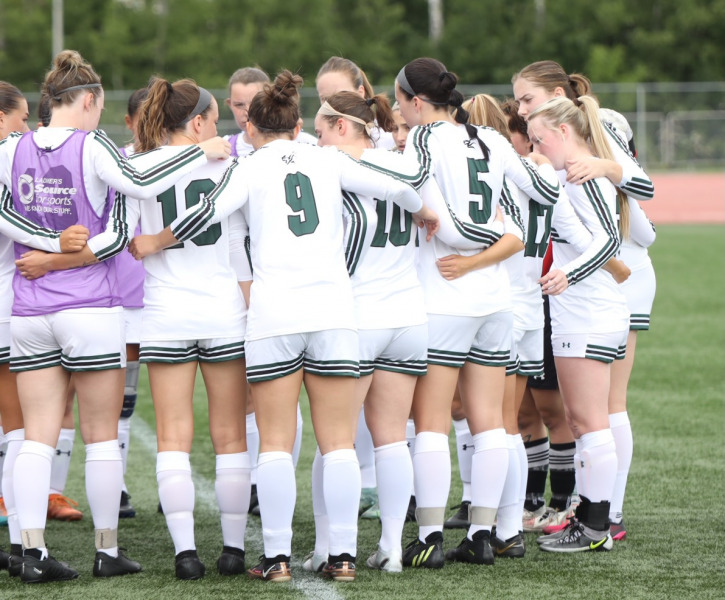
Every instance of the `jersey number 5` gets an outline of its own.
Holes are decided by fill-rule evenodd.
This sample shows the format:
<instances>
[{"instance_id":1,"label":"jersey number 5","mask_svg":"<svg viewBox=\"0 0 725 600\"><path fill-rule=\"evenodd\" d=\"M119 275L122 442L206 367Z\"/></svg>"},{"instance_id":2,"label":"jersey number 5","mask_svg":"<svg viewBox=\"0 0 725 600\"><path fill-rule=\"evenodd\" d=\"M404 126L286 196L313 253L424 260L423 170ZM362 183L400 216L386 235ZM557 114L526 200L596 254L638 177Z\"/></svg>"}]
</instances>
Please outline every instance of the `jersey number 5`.
<instances>
[{"instance_id":1,"label":"jersey number 5","mask_svg":"<svg viewBox=\"0 0 725 600\"><path fill-rule=\"evenodd\" d=\"M469 186L469 190L472 195L480 195L482 200L469 202L469 216L475 224L487 223L491 215L491 207L492 191L489 185L480 179L479 174L489 172L488 164L485 160L468 158Z\"/></svg>"},{"instance_id":2,"label":"jersey number 5","mask_svg":"<svg viewBox=\"0 0 725 600\"><path fill-rule=\"evenodd\" d=\"M300 213L288 217L288 226L294 235L298 237L313 233L319 224L319 216L317 211L313 189L309 177L298 172L288 174L284 181L285 188L286 202L295 213Z\"/></svg>"},{"instance_id":3,"label":"jersey number 5","mask_svg":"<svg viewBox=\"0 0 725 600\"><path fill-rule=\"evenodd\" d=\"M190 208L198 204L201 200L203 196L211 192L214 188L216 184L210 179L199 180L191 181L184 190L186 208ZM164 228L168 226L177 218L176 190L174 186L157 196L157 201L161 203L162 209L162 216ZM216 244L222 233L221 224L217 223L209 226L207 229L190 240L197 246L204 246ZM185 242L181 242L168 248L168 249L179 248L183 248Z\"/></svg>"}]
</instances>

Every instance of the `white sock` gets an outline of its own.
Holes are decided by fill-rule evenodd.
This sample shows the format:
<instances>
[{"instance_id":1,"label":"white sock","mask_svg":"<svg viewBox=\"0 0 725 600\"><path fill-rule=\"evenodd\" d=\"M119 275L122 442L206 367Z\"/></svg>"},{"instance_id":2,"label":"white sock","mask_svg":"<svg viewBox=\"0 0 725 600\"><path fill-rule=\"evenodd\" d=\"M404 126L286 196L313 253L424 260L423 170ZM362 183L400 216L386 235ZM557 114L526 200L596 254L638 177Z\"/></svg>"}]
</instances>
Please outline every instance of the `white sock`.
<instances>
[{"instance_id":1,"label":"white sock","mask_svg":"<svg viewBox=\"0 0 725 600\"><path fill-rule=\"evenodd\" d=\"M375 462L377 478L377 483L382 529L379 545L380 549L386 552L394 551L402 552L402 534L409 502L409 496L408 491L413 483L413 468L406 442L401 441L375 448Z\"/></svg>"},{"instance_id":2,"label":"white sock","mask_svg":"<svg viewBox=\"0 0 725 600\"><path fill-rule=\"evenodd\" d=\"M450 449L448 443L448 438L445 434L430 432L422 432L416 435L415 448L415 455L413 460L416 502L419 508L437 508L442 509L441 514L444 514L450 489L451 471ZM427 536L434 532L443 532L443 519L438 523L432 523L419 526L419 539L424 542Z\"/></svg>"},{"instance_id":3,"label":"white sock","mask_svg":"<svg viewBox=\"0 0 725 600\"><path fill-rule=\"evenodd\" d=\"M216 456L216 475L215 488L217 501L221 515L221 525L223 541L223 545L244 550L245 532L249 507L251 491L250 473L251 469L248 453L223 454Z\"/></svg>"},{"instance_id":4,"label":"white sock","mask_svg":"<svg viewBox=\"0 0 725 600\"><path fill-rule=\"evenodd\" d=\"M519 496L521 515L523 521L523 513L528 477L528 461L526 449L521 435L517 433L514 437L514 442L516 449L516 454L519 465L520 477Z\"/></svg>"},{"instance_id":5,"label":"white sock","mask_svg":"<svg viewBox=\"0 0 725 600\"><path fill-rule=\"evenodd\" d=\"M581 438L575 440L575 452L574 456L575 478L575 490L577 494L581 494L581 473L582 469L581 456L582 445Z\"/></svg>"},{"instance_id":6,"label":"white sock","mask_svg":"<svg viewBox=\"0 0 725 600\"><path fill-rule=\"evenodd\" d=\"M466 418L459 420L453 420L453 424L456 438L456 444L459 472L463 488L462 501L471 501L471 468L474 451L473 439Z\"/></svg>"},{"instance_id":7,"label":"white sock","mask_svg":"<svg viewBox=\"0 0 725 600\"><path fill-rule=\"evenodd\" d=\"M628 412L609 414L609 421L611 430L615 443L617 458L617 475L611 501L610 514L610 520L619 523L622 519L622 511L627 481L633 454L633 437Z\"/></svg>"},{"instance_id":8,"label":"white sock","mask_svg":"<svg viewBox=\"0 0 725 600\"><path fill-rule=\"evenodd\" d=\"M258 461L257 488L261 515L264 544L264 553L266 557L272 558L278 555L291 556L292 521L296 499L296 486L295 473L292 454L277 451L260 453Z\"/></svg>"},{"instance_id":9,"label":"white sock","mask_svg":"<svg viewBox=\"0 0 725 600\"><path fill-rule=\"evenodd\" d=\"M122 462L122 470L124 477L127 469L127 463L130 441L130 418L126 418L120 417L118 425L118 435L119 447L121 452ZM123 490L127 491L124 482Z\"/></svg>"},{"instance_id":10,"label":"white sock","mask_svg":"<svg viewBox=\"0 0 725 600\"><path fill-rule=\"evenodd\" d=\"M504 541L517 534L522 528L522 510L523 506L520 502L520 488L521 484L520 465L516 445L515 436L506 434L506 440L508 447L508 466L497 515L497 530L496 534L499 539Z\"/></svg>"},{"instance_id":11,"label":"white sock","mask_svg":"<svg viewBox=\"0 0 725 600\"><path fill-rule=\"evenodd\" d=\"M375 488L376 484L375 468L374 447L371 435L366 424L364 412L364 406L360 411L357 428L355 443L355 450L360 467L362 488Z\"/></svg>"},{"instance_id":12,"label":"white sock","mask_svg":"<svg viewBox=\"0 0 725 600\"><path fill-rule=\"evenodd\" d=\"M471 506L491 509L495 510L499 507L508 469L509 457L505 429L499 428L479 433L474 436L475 451L472 462L472 495ZM471 539L474 533L483 529L490 531L494 523L476 523L472 522L468 534Z\"/></svg>"},{"instance_id":13,"label":"white sock","mask_svg":"<svg viewBox=\"0 0 725 600\"><path fill-rule=\"evenodd\" d=\"M4 466L2 476L2 485L6 510L8 514L9 539L11 544L21 544L20 529L18 521L16 506L14 486L14 478L15 466L18 454L24 439L24 429L17 429L6 434L6 440L7 446Z\"/></svg>"},{"instance_id":14,"label":"white sock","mask_svg":"<svg viewBox=\"0 0 725 600\"><path fill-rule=\"evenodd\" d=\"M605 429L582 435L580 439L581 443L581 486L579 493L587 498L593 503L611 500L617 474L617 459L614 439L610 429Z\"/></svg>"},{"instance_id":15,"label":"white sock","mask_svg":"<svg viewBox=\"0 0 725 600\"><path fill-rule=\"evenodd\" d=\"M0 479L3 473L4 463L7 452L7 440L1 424L0 427ZM4 496L3 495L2 487L0 484L0 497Z\"/></svg>"},{"instance_id":16,"label":"white sock","mask_svg":"<svg viewBox=\"0 0 725 600\"><path fill-rule=\"evenodd\" d=\"M118 504L121 492L123 478L121 453L119 447L118 440L107 441L89 444L85 445L86 455L85 469L86 491L93 519L95 530L109 530L117 531L119 517ZM114 557L118 556L118 546L101 549L108 555Z\"/></svg>"},{"instance_id":17,"label":"white sock","mask_svg":"<svg viewBox=\"0 0 725 600\"><path fill-rule=\"evenodd\" d=\"M194 535L194 518L193 513L195 501L195 490L192 478L189 454L185 452L175 451L162 451L157 454L156 472L159 489L159 496L168 528L177 554L183 551L196 549Z\"/></svg>"},{"instance_id":18,"label":"white sock","mask_svg":"<svg viewBox=\"0 0 725 600\"><path fill-rule=\"evenodd\" d=\"M75 429L61 429L53 457L50 484L50 493L63 494L66 485L74 442L75 434Z\"/></svg>"},{"instance_id":19,"label":"white sock","mask_svg":"<svg viewBox=\"0 0 725 600\"><path fill-rule=\"evenodd\" d=\"M137 394L140 365L139 361L127 361L125 372L124 403L119 420L118 433L119 444L122 452L123 470L123 474L126 475L128 454L130 445L130 419L134 411L137 399ZM127 491L124 480L123 490Z\"/></svg>"},{"instance_id":20,"label":"white sock","mask_svg":"<svg viewBox=\"0 0 725 600\"><path fill-rule=\"evenodd\" d=\"M415 453L415 439L416 435L415 424L413 419L408 419L406 423L406 440L409 453L412 461ZM415 496L414 483L411 492L411 496Z\"/></svg>"},{"instance_id":21,"label":"white sock","mask_svg":"<svg viewBox=\"0 0 725 600\"><path fill-rule=\"evenodd\" d=\"M329 452L322 456L323 462L323 486L325 501L329 522L329 554L336 556L346 552L355 558L357 550L357 531L358 511L361 488L361 481L360 468L355 450L351 449L342 449Z\"/></svg>"},{"instance_id":22,"label":"white sock","mask_svg":"<svg viewBox=\"0 0 725 600\"><path fill-rule=\"evenodd\" d=\"M298 403L297 410L297 421L295 441L294 442L292 456L293 454L293 463L296 470L299 459L301 449L303 428L303 421L302 414Z\"/></svg>"},{"instance_id":23,"label":"white sock","mask_svg":"<svg viewBox=\"0 0 725 600\"><path fill-rule=\"evenodd\" d=\"M13 478L15 501L21 535L23 530L45 530L48 505L48 500L52 459L55 452L53 447L36 441L24 440L21 445L15 463ZM43 552L43 557L47 556L47 548L44 546L39 549Z\"/></svg>"},{"instance_id":24,"label":"white sock","mask_svg":"<svg viewBox=\"0 0 725 600\"><path fill-rule=\"evenodd\" d=\"M246 415L246 431L247 451L250 457L251 471L251 484L256 485L257 479L257 466L259 451L259 432L257 426L255 412Z\"/></svg>"},{"instance_id":25,"label":"white sock","mask_svg":"<svg viewBox=\"0 0 725 600\"><path fill-rule=\"evenodd\" d=\"M312 465L312 502L315 527L315 543L314 554L327 557L329 553L329 522L326 510L323 485L323 460L318 447L317 447Z\"/></svg>"}]
</instances>

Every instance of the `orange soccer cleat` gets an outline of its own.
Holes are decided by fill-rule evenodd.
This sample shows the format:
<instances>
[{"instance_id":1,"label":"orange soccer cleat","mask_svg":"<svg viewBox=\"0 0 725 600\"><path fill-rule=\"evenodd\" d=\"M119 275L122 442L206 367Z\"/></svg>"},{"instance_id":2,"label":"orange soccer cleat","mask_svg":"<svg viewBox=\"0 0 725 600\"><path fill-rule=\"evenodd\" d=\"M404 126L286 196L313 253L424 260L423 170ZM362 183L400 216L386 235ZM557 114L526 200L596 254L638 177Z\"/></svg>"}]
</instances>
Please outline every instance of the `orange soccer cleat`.
<instances>
[{"instance_id":1,"label":"orange soccer cleat","mask_svg":"<svg viewBox=\"0 0 725 600\"><path fill-rule=\"evenodd\" d=\"M47 518L50 519L64 521L77 521L82 519L83 513L77 509L78 503L72 499L68 498L61 494L49 494Z\"/></svg>"}]
</instances>

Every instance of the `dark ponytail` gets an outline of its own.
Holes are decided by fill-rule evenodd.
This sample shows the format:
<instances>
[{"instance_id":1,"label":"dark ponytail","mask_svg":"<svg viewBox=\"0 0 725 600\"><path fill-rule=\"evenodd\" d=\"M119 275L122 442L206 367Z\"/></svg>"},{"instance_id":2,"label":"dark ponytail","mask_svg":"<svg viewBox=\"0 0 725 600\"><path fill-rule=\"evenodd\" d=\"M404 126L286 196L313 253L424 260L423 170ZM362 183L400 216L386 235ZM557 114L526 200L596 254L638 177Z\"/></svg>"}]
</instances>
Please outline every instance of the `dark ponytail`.
<instances>
[{"instance_id":1,"label":"dark ponytail","mask_svg":"<svg viewBox=\"0 0 725 600\"><path fill-rule=\"evenodd\" d=\"M454 108L453 115L456 122L464 125L470 139L476 139L483 153L485 160L489 160L490 153L488 148L478 136L476 128L468 123L469 113L462 108L463 96L456 88L458 81L457 75L447 70L444 64L434 58L419 58L410 62L400 71L396 80L401 91L411 100L414 95L437 107L446 108L450 107Z\"/></svg>"}]
</instances>

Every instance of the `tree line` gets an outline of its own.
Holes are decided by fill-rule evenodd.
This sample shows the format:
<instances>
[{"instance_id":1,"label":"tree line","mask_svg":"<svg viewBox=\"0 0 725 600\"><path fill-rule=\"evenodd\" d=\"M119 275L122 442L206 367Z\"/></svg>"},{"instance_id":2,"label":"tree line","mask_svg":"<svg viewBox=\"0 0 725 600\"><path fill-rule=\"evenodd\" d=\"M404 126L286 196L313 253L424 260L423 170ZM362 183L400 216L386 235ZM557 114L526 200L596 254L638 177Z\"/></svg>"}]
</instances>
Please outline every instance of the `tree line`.
<instances>
[{"instance_id":1,"label":"tree line","mask_svg":"<svg viewBox=\"0 0 725 600\"><path fill-rule=\"evenodd\" d=\"M286 0L66 0L64 11L65 30L64 47L77 49L96 67L107 89L131 89L144 86L153 72L169 78L192 77L208 88L224 88L230 74L241 66L256 65L272 74L284 67L299 72L311 86L319 66L332 54L354 59L367 73L373 84L389 86L402 65L419 55L438 57L467 84L505 84L524 65L544 58L558 61L570 72L583 72L595 82L664 81L722 81L725 58L725 3L719 0L610 0L604 4L585 0L489 0L481 1L443 0L443 29L439 41L429 40L428 0L308 0L299 3ZM27 92L36 90L51 62L51 0L0 0L0 77Z\"/></svg>"}]
</instances>

